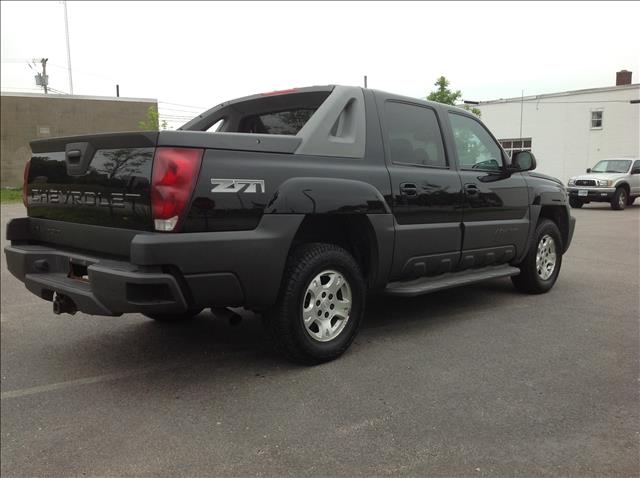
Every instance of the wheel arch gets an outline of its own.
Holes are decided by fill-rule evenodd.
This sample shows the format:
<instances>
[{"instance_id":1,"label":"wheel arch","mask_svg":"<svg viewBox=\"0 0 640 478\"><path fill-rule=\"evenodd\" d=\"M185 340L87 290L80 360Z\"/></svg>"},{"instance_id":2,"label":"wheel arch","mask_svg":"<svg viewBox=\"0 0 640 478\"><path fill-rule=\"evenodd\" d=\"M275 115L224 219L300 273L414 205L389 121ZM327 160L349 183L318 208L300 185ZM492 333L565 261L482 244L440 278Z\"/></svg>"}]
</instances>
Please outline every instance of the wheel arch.
<instances>
[{"instance_id":1,"label":"wheel arch","mask_svg":"<svg viewBox=\"0 0 640 478\"><path fill-rule=\"evenodd\" d=\"M563 244L563 254L568 247L569 241L569 213L566 207L553 205L545 205L541 207L538 222L543 218L549 219L555 223L560 231Z\"/></svg>"},{"instance_id":2,"label":"wheel arch","mask_svg":"<svg viewBox=\"0 0 640 478\"><path fill-rule=\"evenodd\" d=\"M627 182L623 181L621 182L616 184L616 189L619 187L621 187L625 189L628 196L630 193L630 186Z\"/></svg>"},{"instance_id":3,"label":"wheel arch","mask_svg":"<svg viewBox=\"0 0 640 478\"><path fill-rule=\"evenodd\" d=\"M380 231L380 221L385 215L345 214L307 214L300 225L291 243L289 254L298 246L306 243L319 242L333 244L341 247L348 251L355 259L361 268L365 281L370 288L376 288L386 281L387 277L385 273L390 269L393 239Z\"/></svg>"},{"instance_id":4,"label":"wheel arch","mask_svg":"<svg viewBox=\"0 0 640 478\"><path fill-rule=\"evenodd\" d=\"M512 263L517 265L524 260L530 248L534 246L534 236L537 225L541 219L545 218L555 222L561 234L563 254L568 249L570 242L571 229L570 224L568 205L552 204L547 203L545 204L533 204L530 208L530 227L526 245L524 249L520 252L518 256Z\"/></svg>"}]
</instances>

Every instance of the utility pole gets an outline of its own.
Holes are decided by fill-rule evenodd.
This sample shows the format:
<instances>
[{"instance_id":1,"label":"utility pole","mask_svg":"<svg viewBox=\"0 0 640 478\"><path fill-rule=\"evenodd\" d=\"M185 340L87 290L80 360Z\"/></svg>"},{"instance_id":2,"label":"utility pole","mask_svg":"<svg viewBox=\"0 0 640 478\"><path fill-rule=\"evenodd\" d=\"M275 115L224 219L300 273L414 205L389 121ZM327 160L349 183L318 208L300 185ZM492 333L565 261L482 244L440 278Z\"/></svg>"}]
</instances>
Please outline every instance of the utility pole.
<instances>
[{"instance_id":1,"label":"utility pole","mask_svg":"<svg viewBox=\"0 0 640 478\"><path fill-rule=\"evenodd\" d=\"M522 139L522 135L523 119L523 114L524 94L524 90L522 90L521 97L521 102L520 121L520 133L519 138Z\"/></svg>"},{"instance_id":2,"label":"utility pole","mask_svg":"<svg viewBox=\"0 0 640 478\"><path fill-rule=\"evenodd\" d=\"M42 86L44 90L44 94L48 94L48 77L46 71L46 64L48 60L47 58L40 58L40 62L42 66L42 74L38 73L35 75L36 85L38 86ZM34 66L36 62L36 59L33 60Z\"/></svg>"},{"instance_id":3,"label":"utility pole","mask_svg":"<svg viewBox=\"0 0 640 478\"><path fill-rule=\"evenodd\" d=\"M69 39L68 18L67 11L67 4L66 0L62 2L64 6L65 26L66 39L67 55L68 68L69 82L70 94L73 95L72 69L71 68L70 44Z\"/></svg>"},{"instance_id":4,"label":"utility pole","mask_svg":"<svg viewBox=\"0 0 640 478\"><path fill-rule=\"evenodd\" d=\"M46 71L46 64L48 60L47 58L42 58L41 61L43 72L42 74L43 78L43 82L44 94L48 94L48 77Z\"/></svg>"},{"instance_id":5,"label":"utility pole","mask_svg":"<svg viewBox=\"0 0 640 478\"><path fill-rule=\"evenodd\" d=\"M367 75L364 75L364 88L367 88Z\"/></svg>"},{"instance_id":6,"label":"utility pole","mask_svg":"<svg viewBox=\"0 0 640 478\"><path fill-rule=\"evenodd\" d=\"M116 96L118 97L120 96L119 92L120 94L119 89L119 84L116 84Z\"/></svg>"},{"instance_id":7,"label":"utility pole","mask_svg":"<svg viewBox=\"0 0 640 478\"><path fill-rule=\"evenodd\" d=\"M48 76L46 72L46 64L48 60L47 58L35 59L35 58L27 65L33 70L35 66L37 69L36 63L40 62L42 66L42 73L35 73L35 82L37 86L41 86L44 90L44 94L48 94Z\"/></svg>"}]
</instances>

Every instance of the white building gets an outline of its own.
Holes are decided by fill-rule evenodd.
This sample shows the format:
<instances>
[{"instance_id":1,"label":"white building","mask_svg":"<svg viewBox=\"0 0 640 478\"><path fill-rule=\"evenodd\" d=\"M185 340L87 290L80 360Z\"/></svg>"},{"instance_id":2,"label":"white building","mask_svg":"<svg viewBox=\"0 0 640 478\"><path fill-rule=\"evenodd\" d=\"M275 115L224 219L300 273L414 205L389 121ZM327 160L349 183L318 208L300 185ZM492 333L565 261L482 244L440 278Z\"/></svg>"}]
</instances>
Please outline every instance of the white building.
<instances>
[{"instance_id":1,"label":"white building","mask_svg":"<svg viewBox=\"0 0 640 478\"><path fill-rule=\"evenodd\" d=\"M507 152L524 149L532 151L536 157L539 171L556 177L566 182L569 177L582 173L601 159L609 157L640 157L640 106L637 102L640 98L640 84L631 84L631 72L623 71L617 73L617 86L590 89L481 102L477 106L481 111L483 121L500 141Z\"/></svg>"}]
</instances>

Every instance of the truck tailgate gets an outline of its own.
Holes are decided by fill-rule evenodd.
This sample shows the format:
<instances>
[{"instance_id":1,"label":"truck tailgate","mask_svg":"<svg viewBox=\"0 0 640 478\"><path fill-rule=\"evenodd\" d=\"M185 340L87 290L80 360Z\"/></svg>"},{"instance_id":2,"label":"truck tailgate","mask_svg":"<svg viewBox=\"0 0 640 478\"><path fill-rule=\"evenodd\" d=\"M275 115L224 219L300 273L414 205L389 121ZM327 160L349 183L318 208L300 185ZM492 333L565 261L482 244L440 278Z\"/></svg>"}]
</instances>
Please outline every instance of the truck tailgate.
<instances>
[{"instance_id":1,"label":"truck tailgate","mask_svg":"<svg viewBox=\"0 0 640 478\"><path fill-rule=\"evenodd\" d=\"M33 152L26 178L27 183L26 198L29 217L136 230L152 230L153 226L150 202L150 192L153 158L158 136L158 132L135 132L129 133L100 134L33 141L31 147Z\"/></svg>"}]
</instances>

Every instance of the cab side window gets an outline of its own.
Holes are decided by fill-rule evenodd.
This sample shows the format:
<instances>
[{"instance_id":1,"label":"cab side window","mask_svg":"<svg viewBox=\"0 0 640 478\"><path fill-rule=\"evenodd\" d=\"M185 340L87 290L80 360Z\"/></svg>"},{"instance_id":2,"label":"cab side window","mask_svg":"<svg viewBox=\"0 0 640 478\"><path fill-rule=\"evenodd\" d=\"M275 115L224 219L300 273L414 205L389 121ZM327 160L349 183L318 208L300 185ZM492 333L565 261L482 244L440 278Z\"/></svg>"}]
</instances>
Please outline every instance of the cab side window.
<instances>
[{"instance_id":1,"label":"cab side window","mask_svg":"<svg viewBox=\"0 0 640 478\"><path fill-rule=\"evenodd\" d=\"M447 168L447 163L440 128L434 111L430 108L393 101L386 101L384 111L387 134L387 150L393 163L414 165L428 167Z\"/></svg>"},{"instance_id":2,"label":"cab side window","mask_svg":"<svg viewBox=\"0 0 640 478\"><path fill-rule=\"evenodd\" d=\"M462 169L475 169L487 171L500 171L503 166L503 158L501 149L495 140L491 137L487 131L478 121L466 116L454 113L449 113L450 120L453 132L454 140L459 162Z\"/></svg>"}]
</instances>

